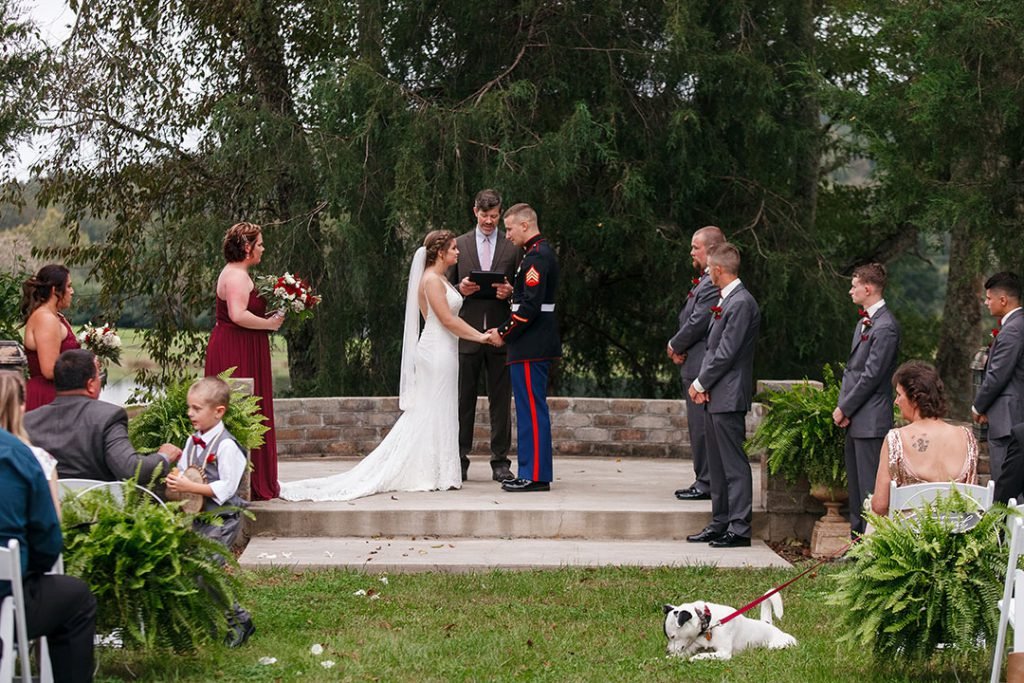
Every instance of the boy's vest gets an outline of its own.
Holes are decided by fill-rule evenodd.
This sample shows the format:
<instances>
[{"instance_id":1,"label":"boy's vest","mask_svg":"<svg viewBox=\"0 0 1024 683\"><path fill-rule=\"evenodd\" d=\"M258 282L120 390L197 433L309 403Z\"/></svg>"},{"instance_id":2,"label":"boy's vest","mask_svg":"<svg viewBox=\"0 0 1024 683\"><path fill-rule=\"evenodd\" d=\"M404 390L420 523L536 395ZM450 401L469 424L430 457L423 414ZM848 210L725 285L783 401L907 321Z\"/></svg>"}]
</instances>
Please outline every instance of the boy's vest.
<instances>
[{"instance_id":1,"label":"boy's vest","mask_svg":"<svg viewBox=\"0 0 1024 683\"><path fill-rule=\"evenodd\" d=\"M226 428L211 442L202 449L190 439L182 459L184 460L186 467L193 464L203 470L207 484L220 480L218 464L220 460L216 456L218 446L226 439L235 442L244 457L248 457L247 451ZM230 499L224 502L223 506L239 507L243 508L248 506L247 502L241 498L236 490ZM202 512L220 511L221 507L213 498L204 496ZM210 458L211 453L214 457Z\"/></svg>"}]
</instances>

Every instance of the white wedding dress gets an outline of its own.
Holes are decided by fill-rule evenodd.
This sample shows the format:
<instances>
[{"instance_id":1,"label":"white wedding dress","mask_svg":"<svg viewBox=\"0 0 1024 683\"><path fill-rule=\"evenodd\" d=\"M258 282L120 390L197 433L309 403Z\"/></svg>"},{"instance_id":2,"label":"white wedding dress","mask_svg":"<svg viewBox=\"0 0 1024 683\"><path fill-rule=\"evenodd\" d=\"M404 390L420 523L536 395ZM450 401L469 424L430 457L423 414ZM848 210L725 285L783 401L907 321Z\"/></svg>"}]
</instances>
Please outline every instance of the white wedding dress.
<instances>
[{"instance_id":1,"label":"white wedding dress","mask_svg":"<svg viewBox=\"0 0 1024 683\"><path fill-rule=\"evenodd\" d=\"M384 492L444 490L461 487L461 469L458 447L458 338L443 326L428 304L427 316L423 330L415 347L413 374L408 407L379 446L349 471L332 476L281 483L280 497L287 500L344 501ZM462 305L462 296L446 282L446 302L453 314L458 315Z\"/></svg>"}]
</instances>

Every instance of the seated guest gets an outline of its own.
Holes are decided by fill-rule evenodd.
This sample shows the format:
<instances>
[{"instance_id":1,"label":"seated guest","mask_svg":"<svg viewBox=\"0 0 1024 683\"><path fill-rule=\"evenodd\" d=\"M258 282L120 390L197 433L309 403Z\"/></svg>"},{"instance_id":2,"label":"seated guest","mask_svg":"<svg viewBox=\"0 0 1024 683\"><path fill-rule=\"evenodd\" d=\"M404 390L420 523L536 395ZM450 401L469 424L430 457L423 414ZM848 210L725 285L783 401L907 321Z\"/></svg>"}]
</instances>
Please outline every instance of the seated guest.
<instances>
[{"instance_id":1,"label":"seated guest","mask_svg":"<svg viewBox=\"0 0 1024 683\"><path fill-rule=\"evenodd\" d=\"M241 528L240 514L237 508L247 505L238 494L238 489L247 464L245 451L235 438L225 427L222 420L230 401L231 389L225 381L217 377L206 377L195 382L187 393L188 417L196 432L186 443L180 466L186 468L194 467L204 474L205 483L189 480L176 468L166 477L167 490L203 495L203 510L219 517L222 524L216 525L200 519L194 520L193 527L197 532L221 543L230 549ZM236 603L229 609L228 620L231 630L226 643L231 647L239 647L256 631L250 614Z\"/></svg>"},{"instance_id":2,"label":"seated guest","mask_svg":"<svg viewBox=\"0 0 1024 683\"><path fill-rule=\"evenodd\" d=\"M16 539L20 545L27 627L29 638L45 636L48 642L52 671L56 682L91 681L93 676L93 643L95 634L96 600L82 580L70 576L46 574L58 558L62 549L62 537L60 527L43 472L29 448L6 430L0 429L0 542L5 548L9 540ZM10 581L2 581L0 585L0 599L12 593Z\"/></svg>"},{"instance_id":3,"label":"seated guest","mask_svg":"<svg viewBox=\"0 0 1024 683\"><path fill-rule=\"evenodd\" d=\"M0 427L15 436L31 449L48 481L50 491L58 517L60 516L60 499L58 491L56 461L51 455L41 448L32 446L24 426L25 402L26 394L24 377L18 371L0 371Z\"/></svg>"},{"instance_id":4,"label":"seated guest","mask_svg":"<svg viewBox=\"0 0 1024 683\"><path fill-rule=\"evenodd\" d=\"M871 505L872 511L879 515L888 515L889 509L890 480L898 486L927 482L953 482L977 484L978 446L969 427L950 425L943 420L947 407L943 384L935 368L926 362L913 360L898 367L892 380L895 391L895 402L902 416L909 424L889 431L883 444Z\"/></svg>"},{"instance_id":5,"label":"seated guest","mask_svg":"<svg viewBox=\"0 0 1024 683\"><path fill-rule=\"evenodd\" d=\"M54 378L57 395L54 402L25 414L25 425L33 444L40 446L56 458L60 478L78 478L112 481L129 479L139 470L138 483L149 484L158 474L166 474L181 454L181 449L171 444L163 444L157 453L145 455L136 452L128 437L126 412L123 408L98 400L101 384L97 359L91 352L81 349L62 352L54 366Z\"/></svg>"}]
</instances>

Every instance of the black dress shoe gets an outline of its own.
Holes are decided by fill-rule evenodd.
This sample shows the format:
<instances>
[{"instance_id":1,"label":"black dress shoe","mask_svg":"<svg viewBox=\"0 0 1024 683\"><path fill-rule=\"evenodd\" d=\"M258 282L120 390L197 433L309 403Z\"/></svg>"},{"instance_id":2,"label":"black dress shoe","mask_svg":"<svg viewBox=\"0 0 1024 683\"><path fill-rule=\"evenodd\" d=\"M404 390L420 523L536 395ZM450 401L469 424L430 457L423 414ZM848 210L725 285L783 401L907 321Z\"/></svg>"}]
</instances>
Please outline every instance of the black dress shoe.
<instances>
[{"instance_id":1,"label":"black dress shoe","mask_svg":"<svg viewBox=\"0 0 1024 683\"><path fill-rule=\"evenodd\" d=\"M692 486L686 489L675 490L675 497L680 500L710 500L710 492L703 492Z\"/></svg>"},{"instance_id":2,"label":"black dress shoe","mask_svg":"<svg viewBox=\"0 0 1024 683\"><path fill-rule=\"evenodd\" d=\"M731 532L727 532L719 538L710 542L709 546L713 548L725 548L748 547L752 546L750 537L743 537Z\"/></svg>"},{"instance_id":3,"label":"black dress shoe","mask_svg":"<svg viewBox=\"0 0 1024 683\"><path fill-rule=\"evenodd\" d=\"M247 620L233 627L226 640L226 645L230 648L236 648L242 646L255 632L255 627L251 619Z\"/></svg>"},{"instance_id":4,"label":"black dress shoe","mask_svg":"<svg viewBox=\"0 0 1024 683\"><path fill-rule=\"evenodd\" d=\"M468 465L462 467L461 472L461 478L462 482L466 482L468 479Z\"/></svg>"},{"instance_id":5,"label":"black dress shoe","mask_svg":"<svg viewBox=\"0 0 1024 683\"><path fill-rule=\"evenodd\" d=\"M508 492L550 491L550 482L533 481L525 479L515 479L502 483L502 489Z\"/></svg>"},{"instance_id":6,"label":"black dress shoe","mask_svg":"<svg viewBox=\"0 0 1024 683\"><path fill-rule=\"evenodd\" d=\"M718 540L727 534L723 531L715 531L710 527L706 527L701 532L686 537L686 541L694 543L706 543Z\"/></svg>"},{"instance_id":7,"label":"black dress shoe","mask_svg":"<svg viewBox=\"0 0 1024 683\"><path fill-rule=\"evenodd\" d=\"M492 479L501 483L512 481L517 478L512 473L508 467L504 467L493 470L492 475Z\"/></svg>"}]
</instances>

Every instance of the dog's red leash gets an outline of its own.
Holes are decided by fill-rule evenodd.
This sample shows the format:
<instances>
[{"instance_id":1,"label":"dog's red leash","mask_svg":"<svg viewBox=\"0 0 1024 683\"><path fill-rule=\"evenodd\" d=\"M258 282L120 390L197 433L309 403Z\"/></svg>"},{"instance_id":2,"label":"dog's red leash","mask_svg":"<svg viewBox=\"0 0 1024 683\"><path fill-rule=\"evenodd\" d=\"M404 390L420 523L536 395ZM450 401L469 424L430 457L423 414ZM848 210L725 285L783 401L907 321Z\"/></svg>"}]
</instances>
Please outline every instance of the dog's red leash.
<instances>
[{"instance_id":1,"label":"dog's red leash","mask_svg":"<svg viewBox=\"0 0 1024 683\"><path fill-rule=\"evenodd\" d=\"M817 563L806 569L789 580L775 587L761 596L722 619L707 629L709 639L710 637L710 630L718 626L723 625L752 609L782 590L786 588L805 576L819 568L828 562L842 555L851 547L861 539L858 537L853 539L846 545L831 555L824 558Z\"/></svg>"}]
</instances>

